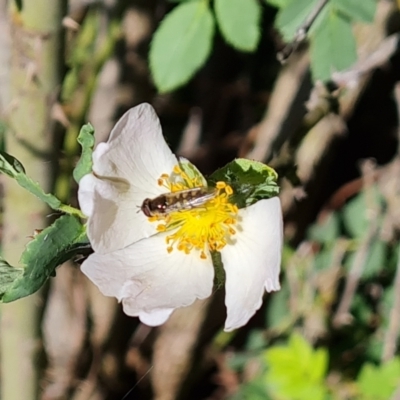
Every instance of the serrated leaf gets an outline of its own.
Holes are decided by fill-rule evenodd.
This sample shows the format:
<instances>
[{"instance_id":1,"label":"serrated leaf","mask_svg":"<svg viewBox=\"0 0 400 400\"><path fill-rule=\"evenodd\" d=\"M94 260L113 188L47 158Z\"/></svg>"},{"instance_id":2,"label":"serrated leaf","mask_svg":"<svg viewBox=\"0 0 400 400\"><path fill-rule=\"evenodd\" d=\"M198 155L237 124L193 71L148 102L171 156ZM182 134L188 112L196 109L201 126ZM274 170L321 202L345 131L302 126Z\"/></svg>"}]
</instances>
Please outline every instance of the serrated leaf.
<instances>
[{"instance_id":1,"label":"serrated leaf","mask_svg":"<svg viewBox=\"0 0 400 400\"><path fill-rule=\"evenodd\" d=\"M327 370L328 360L328 352L324 349L314 350L310 344L300 335L294 333L290 338L287 346L275 346L265 351L265 359L268 364L268 370L266 374L266 381L271 389L271 391L275 393L277 398L289 398L292 400L326 400L327 390L324 383L324 378Z\"/></svg>"},{"instance_id":2,"label":"serrated leaf","mask_svg":"<svg viewBox=\"0 0 400 400\"><path fill-rule=\"evenodd\" d=\"M319 80L326 81L330 79L333 72L344 70L356 62L357 58L356 48L356 44L350 21L336 12L325 12L323 20L318 21L318 27L310 33L310 49L312 74L314 80Z\"/></svg>"},{"instance_id":3,"label":"serrated leaf","mask_svg":"<svg viewBox=\"0 0 400 400\"><path fill-rule=\"evenodd\" d=\"M56 210L60 208L61 204L60 200L51 194L46 194L43 190L39 185L39 184L31 180L25 173L24 167L17 159L10 155L4 152L0 152L0 171L3 173L16 180L19 185L24 188L37 197L46 203L52 208Z\"/></svg>"},{"instance_id":4,"label":"serrated leaf","mask_svg":"<svg viewBox=\"0 0 400 400\"><path fill-rule=\"evenodd\" d=\"M0 256L0 299L4 294L11 286L15 280L22 276L23 272L23 268L17 268L13 267L9 264L2 258Z\"/></svg>"},{"instance_id":5,"label":"serrated leaf","mask_svg":"<svg viewBox=\"0 0 400 400\"><path fill-rule=\"evenodd\" d=\"M257 47L260 37L260 23L262 10L260 5L257 0L215 0L214 5L216 17L222 34L226 41L234 47L240 50L250 52L254 51Z\"/></svg>"},{"instance_id":6,"label":"serrated leaf","mask_svg":"<svg viewBox=\"0 0 400 400\"><path fill-rule=\"evenodd\" d=\"M151 45L149 57L150 67L155 84L158 90L163 93L173 90L187 82L205 62L211 50L214 31L214 19L207 1L201 0L196 0L179 4L173 11L169 13L161 23L154 35Z\"/></svg>"},{"instance_id":7,"label":"serrated leaf","mask_svg":"<svg viewBox=\"0 0 400 400\"><path fill-rule=\"evenodd\" d=\"M383 400L390 399L396 388L400 383L400 361L398 357L395 358L380 366L376 366L368 363L364 365L357 379L358 386L363 397L363 400Z\"/></svg>"},{"instance_id":8,"label":"serrated leaf","mask_svg":"<svg viewBox=\"0 0 400 400\"><path fill-rule=\"evenodd\" d=\"M34 181L26 175L23 165L14 157L4 152L0 151L0 172L1 172L16 180L19 185L50 206L54 210L62 211L66 213L83 217L82 213L78 210L70 206L64 204L55 196L51 194L45 193L38 183Z\"/></svg>"},{"instance_id":9,"label":"serrated leaf","mask_svg":"<svg viewBox=\"0 0 400 400\"><path fill-rule=\"evenodd\" d=\"M55 275L55 269L64 262L70 259L77 254L86 253L90 251L90 244L87 238L85 228L76 217L69 215L64 215L59 218L51 225L38 234L27 246L20 259L20 263L24 268L22 276L15 280L11 286L7 289L2 298L3 303L10 302L29 295L41 288L48 278Z\"/></svg>"},{"instance_id":10,"label":"serrated leaf","mask_svg":"<svg viewBox=\"0 0 400 400\"><path fill-rule=\"evenodd\" d=\"M273 197L279 195L279 188L277 184L277 173L270 167L260 162L244 159L236 159L220 169L216 171L210 176L208 180L213 186L219 181L223 181L229 184L232 188L234 192L230 198L234 204L241 208L247 207L255 203L260 200Z\"/></svg>"},{"instance_id":11,"label":"serrated leaf","mask_svg":"<svg viewBox=\"0 0 400 400\"><path fill-rule=\"evenodd\" d=\"M73 172L73 177L78 184L82 177L88 174L92 171L92 167L93 163L92 159L92 155L95 142L94 135L94 127L90 124L83 125L79 133L77 140L82 148L82 153L80 158Z\"/></svg>"},{"instance_id":12,"label":"serrated leaf","mask_svg":"<svg viewBox=\"0 0 400 400\"><path fill-rule=\"evenodd\" d=\"M331 0L332 6L338 9L348 17L353 20L358 21L369 23L373 22L376 11L377 5L377 0Z\"/></svg>"},{"instance_id":13,"label":"serrated leaf","mask_svg":"<svg viewBox=\"0 0 400 400\"><path fill-rule=\"evenodd\" d=\"M319 0L290 0L284 7L280 9L276 18L275 24L281 33L285 41L289 42L293 40L296 32L305 21Z\"/></svg>"}]
</instances>

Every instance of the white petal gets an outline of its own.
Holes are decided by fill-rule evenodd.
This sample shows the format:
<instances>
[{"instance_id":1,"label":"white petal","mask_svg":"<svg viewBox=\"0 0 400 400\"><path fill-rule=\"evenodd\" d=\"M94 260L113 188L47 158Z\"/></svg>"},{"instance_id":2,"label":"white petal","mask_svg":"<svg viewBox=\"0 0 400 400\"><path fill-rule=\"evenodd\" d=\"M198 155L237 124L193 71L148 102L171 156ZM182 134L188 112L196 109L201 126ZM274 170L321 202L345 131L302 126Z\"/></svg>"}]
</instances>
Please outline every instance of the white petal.
<instances>
[{"instance_id":1,"label":"white petal","mask_svg":"<svg viewBox=\"0 0 400 400\"><path fill-rule=\"evenodd\" d=\"M78 199L80 206L81 210L83 214L89 217L93 214L94 202L94 195L96 183L96 178L92 174L88 174L81 178L79 184Z\"/></svg>"},{"instance_id":2,"label":"white petal","mask_svg":"<svg viewBox=\"0 0 400 400\"><path fill-rule=\"evenodd\" d=\"M227 319L225 325L225 331L230 331L246 324L256 311L261 307L264 290L271 291L280 289L279 277L283 236L282 213L279 197L262 200L251 206L239 211L241 229L235 234L235 243L226 245L221 252L222 259L226 275L226 296L225 303L227 307Z\"/></svg>"},{"instance_id":3,"label":"white petal","mask_svg":"<svg viewBox=\"0 0 400 400\"><path fill-rule=\"evenodd\" d=\"M139 313L139 318L141 322L149 326L157 326L161 325L166 322L174 310L172 309L159 309L161 310L157 310L150 312L143 312Z\"/></svg>"},{"instance_id":4,"label":"white petal","mask_svg":"<svg viewBox=\"0 0 400 400\"><path fill-rule=\"evenodd\" d=\"M129 186L129 183L123 180L113 179L100 179L91 174L81 178L78 197L82 210L89 218L87 229L87 233L93 249L98 253L105 254L125 247L142 239L154 235L156 232L157 222L149 222L147 218L140 209L140 194L132 191Z\"/></svg>"},{"instance_id":5,"label":"white petal","mask_svg":"<svg viewBox=\"0 0 400 400\"><path fill-rule=\"evenodd\" d=\"M93 156L94 165L93 169L96 175L100 177L122 178L129 182L134 189L143 192L144 196L154 197L166 191L157 185L157 179L163 174L171 173L174 166L178 164L176 156L171 151L164 140L159 120L151 105L144 103L127 111L116 124L112 131L108 143L97 146Z\"/></svg>"},{"instance_id":6,"label":"white petal","mask_svg":"<svg viewBox=\"0 0 400 400\"><path fill-rule=\"evenodd\" d=\"M210 256L205 260L201 259L199 254L193 252L187 255L180 251L174 249L171 253L167 252L165 238L170 232L158 234L147 239L142 240L124 249L107 254L92 254L82 265L82 270L99 288L103 294L116 297L123 303L125 313L134 316L142 316L148 322L152 321L145 313L150 314L154 312L167 313L176 308L192 304L197 298L203 299L211 295L214 272ZM162 320L162 316L155 314L155 320Z\"/></svg>"},{"instance_id":7,"label":"white petal","mask_svg":"<svg viewBox=\"0 0 400 400\"><path fill-rule=\"evenodd\" d=\"M82 178L79 187L78 196L83 212L90 217L88 225L88 236L95 251L103 253L111 252L125 247L141 239L153 235L156 231L156 223L150 223L140 209L145 198L153 198L169 190L158 185L157 180L164 173L169 174L177 163L176 158L165 143L157 115L149 104L143 104L129 110L118 122L111 133L108 143L99 144L93 154L93 168L94 174Z\"/></svg>"}]
</instances>

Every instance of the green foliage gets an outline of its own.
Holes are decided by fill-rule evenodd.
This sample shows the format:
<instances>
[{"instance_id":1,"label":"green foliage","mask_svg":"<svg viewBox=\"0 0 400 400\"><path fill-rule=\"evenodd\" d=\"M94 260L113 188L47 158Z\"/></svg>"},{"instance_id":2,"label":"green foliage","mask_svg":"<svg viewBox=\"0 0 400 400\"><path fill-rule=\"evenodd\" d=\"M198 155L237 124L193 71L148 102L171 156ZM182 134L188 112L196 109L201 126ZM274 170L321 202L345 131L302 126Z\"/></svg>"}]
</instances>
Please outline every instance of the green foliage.
<instances>
[{"instance_id":1,"label":"green foliage","mask_svg":"<svg viewBox=\"0 0 400 400\"><path fill-rule=\"evenodd\" d=\"M282 330L289 325L292 318L289 307L289 297L290 293L289 288L286 281L282 286L280 291L275 293L270 300L269 307L267 308L266 323L269 328L273 330Z\"/></svg>"},{"instance_id":2,"label":"green foliage","mask_svg":"<svg viewBox=\"0 0 400 400\"><path fill-rule=\"evenodd\" d=\"M73 172L73 176L76 182L79 183L80 179L84 176L92 171L92 158L93 148L95 143L94 134L94 127L90 124L85 124L81 129L77 139L82 148L82 153L80 158Z\"/></svg>"},{"instance_id":3,"label":"green foliage","mask_svg":"<svg viewBox=\"0 0 400 400\"><path fill-rule=\"evenodd\" d=\"M195 0L179 4L175 9L166 16L155 33L152 42L149 56L149 60L154 82L160 92L168 92L187 82L199 68L203 65L211 51L214 32L214 19L207 0Z\"/></svg>"},{"instance_id":4,"label":"green foliage","mask_svg":"<svg viewBox=\"0 0 400 400\"><path fill-rule=\"evenodd\" d=\"M370 193L362 192L349 201L344 208L343 213L343 222L346 229L351 236L355 238L360 238L364 237L370 223L368 219L368 210L370 207L379 208L383 205L383 200L377 188L371 188Z\"/></svg>"},{"instance_id":5,"label":"green foliage","mask_svg":"<svg viewBox=\"0 0 400 400\"><path fill-rule=\"evenodd\" d=\"M50 276L54 276L56 267L78 254L89 251L90 245L86 236L85 228L76 217L69 215L64 215L56 220L54 224L48 227L38 234L28 244L20 259L20 264L24 267L22 275L20 269L16 269L16 273L12 274L8 270L8 282L6 290L0 292L2 303L10 302L29 295L37 291L47 280ZM2 268L7 268L8 264L3 261ZM5 284L3 276L1 283L4 289Z\"/></svg>"},{"instance_id":6,"label":"green foliage","mask_svg":"<svg viewBox=\"0 0 400 400\"><path fill-rule=\"evenodd\" d=\"M377 2L376 0L365 0L361 1L357 0L331 0L334 7L336 8L344 14L351 20L369 23L373 22L374 17L376 12Z\"/></svg>"},{"instance_id":7,"label":"green foliage","mask_svg":"<svg viewBox=\"0 0 400 400\"><path fill-rule=\"evenodd\" d=\"M379 366L368 363L364 365L357 379L360 394L357 398L360 400L387 400L393 397L394 392L400 383L400 359L397 357Z\"/></svg>"},{"instance_id":8,"label":"green foliage","mask_svg":"<svg viewBox=\"0 0 400 400\"><path fill-rule=\"evenodd\" d=\"M282 8L286 6L291 1L289 0L265 0L267 4L269 4L274 7L278 8Z\"/></svg>"},{"instance_id":9,"label":"green foliage","mask_svg":"<svg viewBox=\"0 0 400 400\"><path fill-rule=\"evenodd\" d=\"M260 38L260 23L262 10L260 5L257 0L215 0L215 12L219 27L226 41L234 47L240 50L251 52L256 49Z\"/></svg>"},{"instance_id":10,"label":"green foliage","mask_svg":"<svg viewBox=\"0 0 400 400\"><path fill-rule=\"evenodd\" d=\"M52 208L56 210L60 208L61 204L60 200L51 194L46 194L37 182L33 182L25 173L23 165L15 158L8 154L4 152L0 152L0 171L3 173L16 180L19 185L46 203Z\"/></svg>"},{"instance_id":11,"label":"green foliage","mask_svg":"<svg viewBox=\"0 0 400 400\"><path fill-rule=\"evenodd\" d=\"M234 395L235 396L230 397L230 400L273 400L266 392L264 383L260 381L252 381L254 382L247 383L242 386L239 392Z\"/></svg>"},{"instance_id":12,"label":"green foliage","mask_svg":"<svg viewBox=\"0 0 400 400\"><path fill-rule=\"evenodd\" d=\"M62 204L60 200L54 195L45 193L38 183L29 178L25 173L23 165L14 157L4 152L0 152L0 172L1 172L16 180L19 185L31 193L50 206L52 209L65 212L71 214L82 216L80 211L72 207Z\"/></svg>"},{"instance_id":13,"label":"green foliage","mask_svg":"<svg viewBox=\"0 0 400 400\"><path fill-rule=\"evenodd\" d=\"M236 159L220 169L216 171L208 178L212 185L219 181L227 182L232 188L235 193L231 196L232 202L240 208L247 207L262 199L271 198L279 194L279 188L277 184L277 174L273 169L262 163L245 159Z\"/></svg>"},{"instance_id":14,"label":"green foliage","mask_svg":"<svg viewBox=\"0 0 400 400\"><path fill-rule=\"evenodd\" d=\"M327 390L325 386L325 377L328 365L328 352L324 349L320 349L314 350L310 344L299 334L294 333L290 338L288 344L284 346L274 346L265 351L264 356L268 366L268 370L265 376L265 380L271 392L279 396L279 398L291 400L325 400L327 395Z\"/></svg>"},{"instance_id":15,"label":"green foliage","mask_svg":"<svg viewBox=\"0 0 400 400\"><path fill-rule=\"evenodd\" d=\"M4 259L0 257L0 298L2 297L7 290L12 285L14 281L21 277L23 273L23 269L21 268L16 268L7 263Z\"/></svg>"},{"instance_id":16,"label":"green foliage","mask_svg":"<svg viewBox=\"0 0 400 400\"><path fill-rule=\"evenodd\" d=\"M283 3L283 4L279 11L275 21L275 25L279 30L282 35L284 40L288 42L292 41L297 31L307 18L319 0L290 0Z\"/></svg>"},{"instance_id":17,"label":"green foliage","mask_svg":"<svg viewBox=\"0 0 400 400\"><path fill-rule=\"evenodd\" d=\"M349 19L340 13L326 10L326 12L321 13L323 17L315 30L311 33L310 43L311 65L314 80L329 80L333 72L343 70L349 67L356 62L357 58L355 39L352 30L352 26Z\"/></svg>"},{"instance_id":18,"label":"green foliage","mask_svg":"<svg viewBox=\"0 0 400 400\"><path fill-rule=\"evenodd\" d=\"M311 226L308 232L308 238L322 244L329 244L337 240L340 233L340 223L338 215L335 213L331 213L320 223L318 223Z\"/></svg>"},{"instance_id":19,"label":"green foliage","mask_svg":"<svg viewBox=\"0 0 400 400\"><path fill-rule=\"evenodd\" d=\"M368 250L368 254L365 261L362 272L362 279L369 279L374 277L378 275L382 271L385 266L387 253L387 247L386 243L378 239L371 243L371 245ZM356 255L354 251L348 258L346 262L347 269L350 269Z\"/></svg>"},{"instance_id":20,"label":"green foliage","mask_svg":"<svg viewBox=\"0 0 400 400\"><path fill-rule=\"evenodd\" d=\"M357 59L356 44L352 28L352 24L357 21L369 23L373 21L376 10L376 0L359 1L355 0L332 0L327 3L314 22L308 34L310 42L311 64L312 73L314 80L329 80L333 72L343 70L350 67ZM285 41L290 42L294 39L297 32L303 25L317 4L319 0L298 0L276 1L270 1L270 3L280 8L275 23Z\"/></svg>"}]
</instances>

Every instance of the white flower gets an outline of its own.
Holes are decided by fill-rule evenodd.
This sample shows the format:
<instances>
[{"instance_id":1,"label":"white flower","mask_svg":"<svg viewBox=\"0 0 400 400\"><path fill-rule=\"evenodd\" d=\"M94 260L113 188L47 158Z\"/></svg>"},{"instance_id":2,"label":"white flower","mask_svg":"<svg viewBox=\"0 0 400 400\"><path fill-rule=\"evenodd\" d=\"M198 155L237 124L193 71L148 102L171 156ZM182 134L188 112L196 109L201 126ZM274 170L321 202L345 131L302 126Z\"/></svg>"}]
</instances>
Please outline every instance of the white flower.
<instances>
[{"instance_id":1,"label":"white flower","mask_svg":"<svg viewBox=\"0 0 400 400\"><path fill-rule=\"evenodd\" d=\"M104 295L116 297L123 305L125 314L139 317L141 321L151 326L160 325L166 321L174 309L190 305L197 299L204 299L212 294L214 271L210 250L220 251L226 277L226 297L227 317L224 330L229 331L244 325L261 306L264 291L280 290L279 279L282 241L282 216L279 197L263 200L239 210L227 201L232 191L229 185L219 182L215 196L200 207L146 216L141 207L145 199L154 199L163 194L206 185L204 178L198 173L190 177L184 171L164 141L158 118L150 104L142 104L130 110L121 118L112 131L108 142L99 144L93 154L93 173L83 177L80 183L78 196L83 213L88 216L87 232L94 251L82 265L82 270L99 288Z\"/></svg>"}]
</instances>

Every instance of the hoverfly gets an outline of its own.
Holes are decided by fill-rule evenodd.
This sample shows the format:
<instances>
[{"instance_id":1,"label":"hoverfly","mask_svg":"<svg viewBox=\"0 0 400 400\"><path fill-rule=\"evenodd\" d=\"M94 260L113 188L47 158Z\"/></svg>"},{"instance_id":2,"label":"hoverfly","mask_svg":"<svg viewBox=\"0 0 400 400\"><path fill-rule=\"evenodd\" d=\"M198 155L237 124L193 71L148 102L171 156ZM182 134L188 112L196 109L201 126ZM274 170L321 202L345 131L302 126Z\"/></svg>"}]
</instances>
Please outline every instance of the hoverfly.
<instances>
[{"instance_id":1,"label":"hoverfly","mask_svg":"<svg viewBox=\"0 0 400 400\"><path fill-rule=\"evenodd\" d=\"M218 193L218 189L210 189L206 187L195 187L195 188L162 194L153 199L146 198L141 205L142 212L148 217L159 215L165 215L171 212L187 210L202 206L208 201L216 197Z\"/></svg>"}]
</instances>

